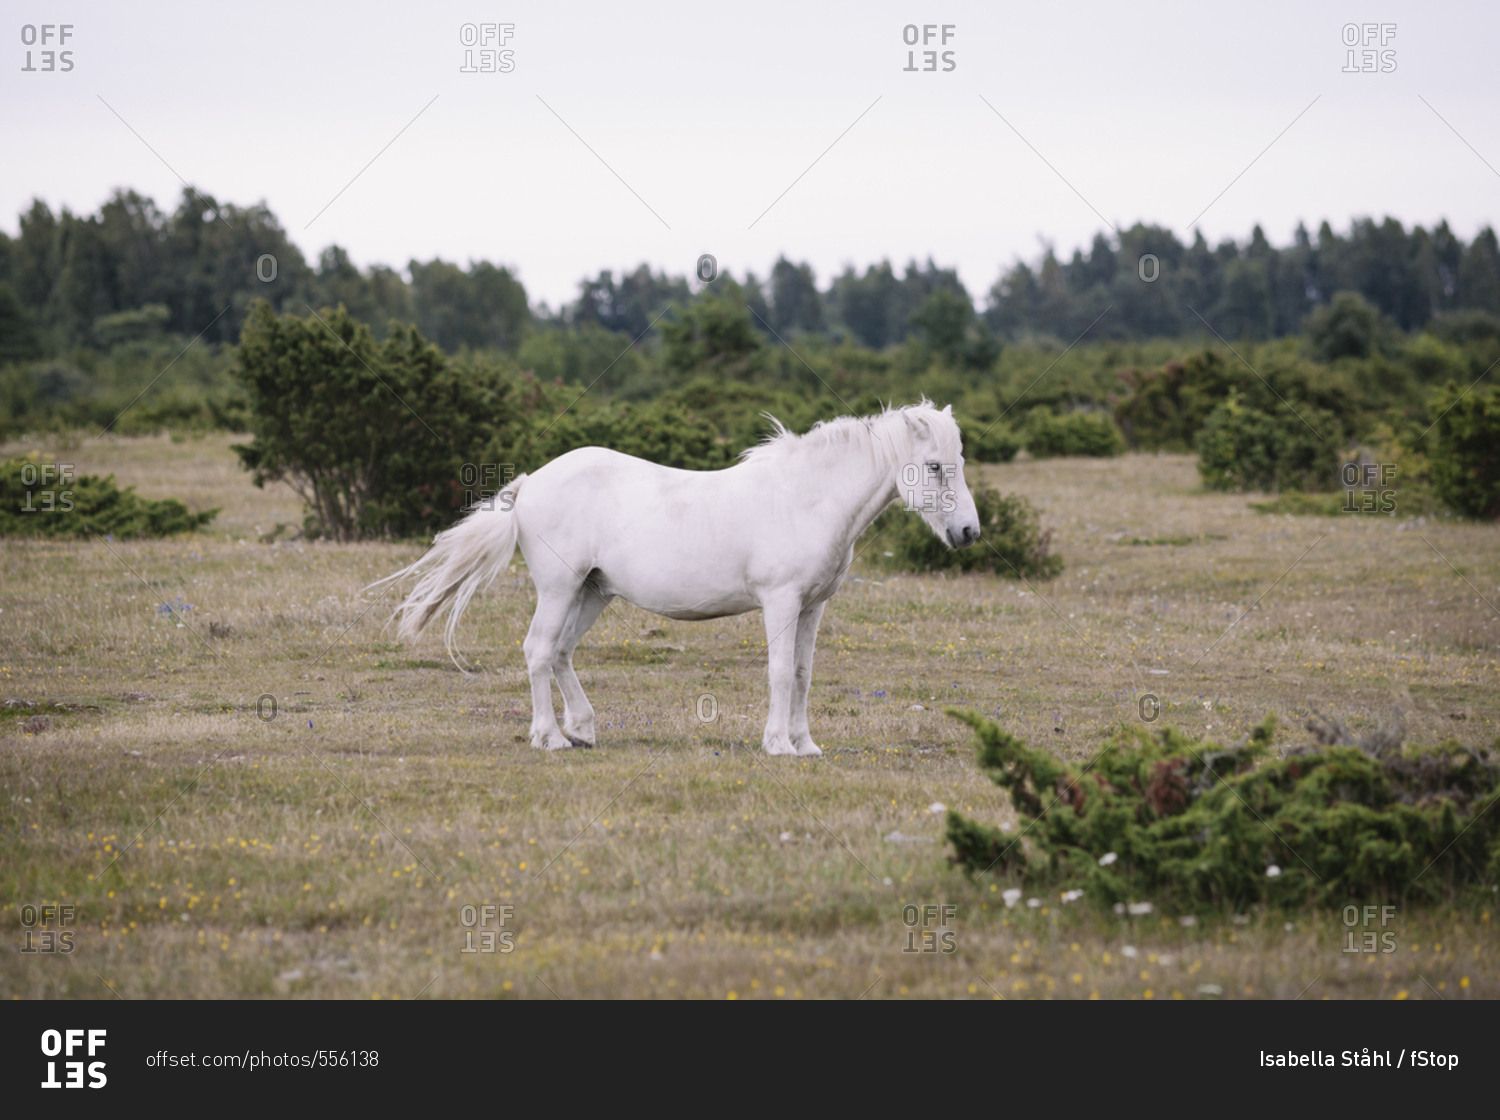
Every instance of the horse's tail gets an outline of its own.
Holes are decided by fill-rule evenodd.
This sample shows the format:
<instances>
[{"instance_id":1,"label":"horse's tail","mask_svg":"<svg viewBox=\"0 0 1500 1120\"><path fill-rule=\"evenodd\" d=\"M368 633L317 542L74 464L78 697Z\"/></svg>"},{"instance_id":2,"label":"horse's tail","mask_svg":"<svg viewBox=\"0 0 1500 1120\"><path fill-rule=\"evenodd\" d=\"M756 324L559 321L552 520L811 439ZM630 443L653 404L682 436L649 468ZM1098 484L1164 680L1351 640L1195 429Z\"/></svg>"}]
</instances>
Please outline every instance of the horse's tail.
<instances>
[{"instance_id":1,"label":"horse's tail","mask_svg":"<svg viewBox=\"0 0 1500 1120\"><path fill-rule=\"evenodd\" d=\"M522 474L500 491L498 495L471 508L462 521L437 535L431 548L413 564L371 585L367 590L398 582L411 575L421 575L417 583L387 621L396 621L398 638L414 640L437 613L447 608L449 613L444 632L445 646L452 660L462 668L455 643L458 623L474 594L489 585L510 563L518 543L519 528L514 507L519 488L527 476Z\"/></svg>"}]
</instances>

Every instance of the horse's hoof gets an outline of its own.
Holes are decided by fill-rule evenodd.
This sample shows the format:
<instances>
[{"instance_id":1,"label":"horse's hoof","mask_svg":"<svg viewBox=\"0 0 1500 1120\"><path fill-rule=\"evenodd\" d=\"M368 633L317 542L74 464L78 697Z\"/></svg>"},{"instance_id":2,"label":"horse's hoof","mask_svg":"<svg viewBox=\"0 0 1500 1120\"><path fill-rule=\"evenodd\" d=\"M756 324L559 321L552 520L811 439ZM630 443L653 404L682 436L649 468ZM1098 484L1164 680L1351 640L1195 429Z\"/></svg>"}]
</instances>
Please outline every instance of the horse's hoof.
<instances>
[{"instance_id":1,"label":"horse's hoof","mask_svg":"<svg viewBox=\"0 0 1500 1120\"><path fill-rule=\"evenodd\" d=\"M822 757L823 751L817 745L810 740L805 743L798 745L795 752L798 757Z\"/></svg>"},{"instance_id":2,"label":"horse's hoof","mask_svg":"<svg viewBox=\"0 0 1500 1120\"><path fill-rule=\"evenodd\" d=\"M575 748L589 749L593 749L596 744L568 734L567 738L570 745Z\"/></svg>"},{"instance_id":3,"label":"horse's hoof","mask_svg":"<svg viewBox=\"0 0 1500 1120\"><path fill-rule=\"evenodd\" d=\"M797 753L796 748L787 740L773 741L763 743L763 749L766 754L776 756L791 756Z\"/></svg>"}]
</instances>

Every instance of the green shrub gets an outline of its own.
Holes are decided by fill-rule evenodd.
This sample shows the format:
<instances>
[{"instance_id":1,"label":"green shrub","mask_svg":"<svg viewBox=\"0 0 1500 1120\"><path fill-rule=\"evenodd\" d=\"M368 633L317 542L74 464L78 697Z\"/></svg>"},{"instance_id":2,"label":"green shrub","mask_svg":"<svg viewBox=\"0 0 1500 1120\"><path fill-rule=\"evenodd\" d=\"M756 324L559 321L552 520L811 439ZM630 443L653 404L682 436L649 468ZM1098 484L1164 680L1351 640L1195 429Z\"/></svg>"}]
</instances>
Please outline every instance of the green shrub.
<instances>
[{"instance_id":1,"label":"green shrub","mask_svg":"<svg viewBox=\"0 0 1500 1120\"><path fill-rule=\"evenodd\" d=\"M56 464L38 464L22 457L0 462L0 536L91 537L97 535L124 539L166 536L195 530L211 522L218 513L218 508L194 514L182 502L172 499L155 500L138 497L133 487L120 489L112 476L60 474Z\"/></svg>"},{"instance_id":2,"label":"green shrub","mask_svg":"<svg viewBox=\"0 0 1500 1120\"><path fill-rule=\"evenodd\" d=\"M1465 309L1442 312L1434 316L1427 323L1425 330L1444 342L1461 345L1477 342L1500 340L1500 316L1481 309Z\"/></svg>"},{"instance_id":3,"label":"green shrub","mask_svg":"<svg viewBox=\"0 0 1500 1120\"><path fill-rule=\"evenodd\" d=\"M1167 362L1161 369L1149 372L1130 370L1120 375L1129 392L1115 408L1115 419L1132 447L1148 450L1191 451L1198 432L1209 414L1237 382L1216 353L1205 350L1180 361Z\"/></svg>"},{"instance_id":4,"label":"green shrub","mask_svg":"<svg viewBox=\"0 0 1500 1120\"><path fill-rule=\"evenodd\" d=\"M663 317L658 325L662 340L662 365L665 370L678 376L705 373L728 377L744 378L758 372L764 359L765 346L750 311L741 298L732 293L724 296L704 296L678 309L674 316Z\"/></svg>"},{"instance_id":5,"label":"green shrub","mask_svg":"<svg viewBox=\"0 0 1500 1120\"><path fill-rule=\"evenodd\" d=\"M960 426L964 429L963 450L966 458L974 462L987 463L1004 463L1012 461L1021 448L1022 441L1013 430L1001 422L986 425L975 421L966 421Z\"/></svg>"},{"instance_id":6,"label":"green shrub","mask_svg":"<svg viewBox=\"0 0 1500 1120\"><path fill-rule=\"evenodd\" d=\"M1247 408L1287 417L1286 402L1292 402L1305 416L1309 405L1337 418L1335 443L1403 413L1415 420L1420 399L1413 374L1407 365L1377 355L1362 363L1345 362L1334 368L1293 358L1286 343L1274 343L1227 359L1206 350L1148 373L1131 369L1119 374L1129 392L1115 407L1115 418L1132 448L1149 450L1192 451L1210 415L1234 391ZM1313 424L1326 439L1326 425Z\"/></svg>"},{"instance_id":7,"label":"green shrub","mask_svg":"<svg viewBox=\"0 0 1500 1120\"><path fill-rule=\"evenodd\" d=\"M1052 531L1040 529L1038 514L1026 499L1018 495L1003 495L993 489L981 488L973 491L981 528L981 540L965 549L953 550L937 538L919 515L895 503L882 512L854 550L880 567L902 571L983 571L1014 578L1050 579L1062 571L1063 559L1051 552Z\"/></svg>"},{"instance_id":8,"label":"green shrub","mask_svg":"<svg viewBox=\"0 0 1500 1120\"><path fill-rule=\"evenodd\" d=\"M1320 361L1332 361L1343 357L1366 358L1375 353L1385 333L1378 310L1355 291L1341 291L1334 294L1329 304L1315 308L1308 316L1304 328L1305 339L1313 356Z\"/></svg>"},{"instance_id":9,"label":"green shrub","mask_svg":"<svg viewBox=\"0 0 1500 1120\"><path fill-rule=\"evenodd\" d=\"M1386 735L1365 743L1299 749L1282 758L1271 757L1275 722L1269 718L1238 746L1227 748L1165 728L1154 735L1141 727L1124 727L1085 764L1071 764L1028 746L977 714L949 711L977 731L979 764L1009 793L1023 824L1010 834L948 811L946 832L958 863L972 871L1018 876L1030 885L1082 889L1086 898L1102 904L1142 901L1237 909L1259 901L1284 906L1402 897L1439 898L1448 890L1482 889L1484 898L1500 868L1500 814L1486 812L1500 799L1500 768L1486 754L1449 743L1431 749L1401 748Z\"/></svg>"},{"instance_id":10,"label":"green shrub","mask_svg":"<svg viewBox=\"0 0 1500 1120\"><path fill-rule=\"evenodd\" d=\"M1484 388L1461 392L1451 383L1445 392L1432 403L1432 412L1437 415L1429 440L1430 477L1436 494L1456 511L1470 517L1492 520L1500 516L1500 389Z\"/></svg>"},{"instance_id":11,"label":"green shrub","mask_svg":"<svg viewBox=\"0 0 1500 1120\"><path fill-rule=\"evenodd\" d=\"M1301 489L1325 492L1338 486L1339 453L1343 442L1342 428L1333 415L1304 401L1292 401L1270 410L1247 405L1235 390L1210 413L1197 439L1200 475L1207 489L1228 491Z\"/></svg>"},{"instance_id":12,"label":"green shrub","mask_svg":"<svg viewBox=\"0 0 1500 1120\"><path fill-rule=\"evenodd\" d=\"M1125 442L1121 433L1107 414L1100 412L1076 411L1057 415L1043 408L1031 412L1025 428L1026 448L1033 457L1041 458L1070 456L1111 457L1121 454L1125 449Z\"/></svg>"},{"instance_id":13,"label":"green shrub","mask_svg":"<svg viewBox=\"0 0 1500 1120\"><path fill-rule=\"evenodd\" d=\"M307 528L339 540L424 534L450 525L465 500L465 465L479 461L479 450L509 415L512 386L486 367L460 368L412 328L393 324L386 342L376 345L368 328L355 322L343 307L304 319L275 313L265 301L256 301L246 318L235 374L245 393L253 442L235 448L257 487L269 480L286 480L302 497L308 508Z\"/></svg>"},{"instance_id":14,"label":"green shrub","mask_svg":"<svg viewBox=\"0 0 1500 1120\"><path fill-rule=\"evenodd\" d=\"M581 404L558 414L548 411L533 415L529 427L492 445L487 458L514 464L517 473L532 470L573 449L591 446L605 447L665 466L695 470L712 470L730 466L734 454L728 445L720 441L713 426L682 409L662 404L614 404L593 408Z\"/></svg>"}]
</instances>

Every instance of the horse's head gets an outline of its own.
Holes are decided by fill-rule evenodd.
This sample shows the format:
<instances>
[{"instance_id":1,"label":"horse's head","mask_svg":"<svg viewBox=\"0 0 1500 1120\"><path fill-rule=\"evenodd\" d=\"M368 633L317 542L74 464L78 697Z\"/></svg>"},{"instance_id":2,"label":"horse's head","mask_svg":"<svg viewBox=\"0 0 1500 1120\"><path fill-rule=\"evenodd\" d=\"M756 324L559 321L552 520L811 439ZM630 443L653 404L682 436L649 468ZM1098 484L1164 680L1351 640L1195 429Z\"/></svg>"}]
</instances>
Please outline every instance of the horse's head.
<instances>
[{"instance_id":1,"label":"horse's head","mask_svg":"<svg viewBox=\"0 0 1500 1120\"><path fill-rule=\"evenodd\" d=\"M950 405L940 410L927 400L901 409L911 441L910 454L904 458L897 481L898 492L908 511L919 513L938 538L954 549L965 547L979 540L980 526L976 505L966 485L961 435Z\"/></svg>"}]
</instances>

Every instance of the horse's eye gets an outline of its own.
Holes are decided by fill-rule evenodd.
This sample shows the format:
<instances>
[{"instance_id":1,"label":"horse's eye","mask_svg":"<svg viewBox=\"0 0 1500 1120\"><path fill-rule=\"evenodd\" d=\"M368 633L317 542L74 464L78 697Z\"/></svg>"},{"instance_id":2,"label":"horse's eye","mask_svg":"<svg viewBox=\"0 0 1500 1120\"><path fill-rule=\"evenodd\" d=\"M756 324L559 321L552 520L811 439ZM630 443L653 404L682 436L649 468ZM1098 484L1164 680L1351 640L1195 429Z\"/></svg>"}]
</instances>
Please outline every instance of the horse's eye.
<instances>
[{"instance_id":1,"label":"horse's eye","mask_svg":"<svg viewBox=\"0 0 1500 1120\"><path fill-rule=\"evenodd\" d=\"M941 467L939 463L934 462L930 462L926 464L930 473L940 473Z\"/></svg>"}]
</instances>

